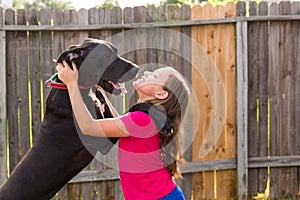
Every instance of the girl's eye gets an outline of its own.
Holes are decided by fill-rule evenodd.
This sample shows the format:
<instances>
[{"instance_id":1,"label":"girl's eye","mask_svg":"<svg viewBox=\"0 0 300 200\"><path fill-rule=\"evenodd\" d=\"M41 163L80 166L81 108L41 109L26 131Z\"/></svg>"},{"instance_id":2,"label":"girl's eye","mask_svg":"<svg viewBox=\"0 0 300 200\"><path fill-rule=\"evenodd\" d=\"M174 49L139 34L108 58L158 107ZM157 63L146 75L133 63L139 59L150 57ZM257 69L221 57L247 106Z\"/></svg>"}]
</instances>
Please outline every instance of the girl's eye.
<instances>
[{"instance_id":1,"label":"girl's eye","mask_svg":"<svg viewBox=\"0 0 300 200\"><path fill-rule=\"evenodd\" d=\"M157 78L159 76L155 73L154 72L154 77Z\"/></svg>"}]
</instances>

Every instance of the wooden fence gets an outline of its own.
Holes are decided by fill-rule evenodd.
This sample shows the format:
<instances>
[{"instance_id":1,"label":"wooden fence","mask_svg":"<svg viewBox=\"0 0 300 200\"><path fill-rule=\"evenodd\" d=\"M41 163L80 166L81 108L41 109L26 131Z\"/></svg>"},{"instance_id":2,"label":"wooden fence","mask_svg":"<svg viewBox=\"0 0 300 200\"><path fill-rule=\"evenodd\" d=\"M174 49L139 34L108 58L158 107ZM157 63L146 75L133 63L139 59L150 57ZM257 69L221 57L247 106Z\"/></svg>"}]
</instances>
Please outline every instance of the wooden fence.
<instances>
[{"instance_id":1,"label":"wooden fence","mask_svg":"<svg viewBox=\"0 0 300 200\"><path fill-rule=\"evenodd\" d=\"M173 5L156 7L112 8L97 8L74 10L49 9L33 10L20 10L0 9L0 86L1 90L0 107L0 184L4 182L9 174L35 141L43 118L45 100L50 90L42 85L54 72L54 64L52 59L57 57L60 52L72 44L79 43L85 38L90 37L109 40L116 45L124 56L141 66L142 71L150 66L169 65L180 71L191 84L194 94L192 105L184 131L184 142L188 144L184 154L186 162L182 167L184 178L177 181L184 191L187 199L250 199L256 196L267 196L275 199L297 199L299 192L299 175L300 157L299 153L300 111L300 65L300 21L300 2L285 2L268 4L267 2L239 2L217 7L208 4L178 7ZM70 181L53 199L92 199L123 199L117 171L113 169L116 154L114 150L110 156L101 158L101 162L95 159L91 165ZM129 95L125 97L112 97L113 103L122 113L128 107Z\"/></svg>"}]
</instances>

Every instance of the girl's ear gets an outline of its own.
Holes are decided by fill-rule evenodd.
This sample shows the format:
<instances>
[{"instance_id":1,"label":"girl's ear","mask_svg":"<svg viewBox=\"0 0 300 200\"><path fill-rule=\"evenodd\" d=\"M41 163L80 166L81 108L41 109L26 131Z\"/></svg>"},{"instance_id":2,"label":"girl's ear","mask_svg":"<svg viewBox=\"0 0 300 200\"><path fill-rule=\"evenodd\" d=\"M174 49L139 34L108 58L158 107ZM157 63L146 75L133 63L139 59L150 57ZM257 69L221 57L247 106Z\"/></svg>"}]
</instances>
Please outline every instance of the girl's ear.
<instances>
[{"instance_id":1,"label":"girl's ear","mask_svg":"<svg viewBox=\"0 0 300 200\"><path fill-rule=\"evenodd\" d=\"M168 96L168 92L164 90L162 90L158 92L155 94L155 97L158 99L166 99Z\"/></svg>"}]
</instances>

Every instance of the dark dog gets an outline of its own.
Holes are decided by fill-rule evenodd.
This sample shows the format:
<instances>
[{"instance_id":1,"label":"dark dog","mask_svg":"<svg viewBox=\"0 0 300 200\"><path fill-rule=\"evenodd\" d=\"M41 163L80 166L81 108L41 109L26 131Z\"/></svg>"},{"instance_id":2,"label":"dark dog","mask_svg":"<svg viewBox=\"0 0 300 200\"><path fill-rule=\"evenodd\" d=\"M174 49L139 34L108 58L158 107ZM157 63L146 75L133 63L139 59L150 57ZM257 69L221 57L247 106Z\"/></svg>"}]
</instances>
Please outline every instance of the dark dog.
<instances>
[{"instance_id":1,"label":"dark dog","mask_svg":"<svg viewBox=\"0 0 300 200\"><path fill-rule=\"evenodd\" d=\"M38 200L49 199L53 196L70 180L76 175L92 161L97 150L104 154L107 153L118 139L96 138L82 135L76 128L73 117L71 105L69 99L67 90L62 88L65 86L54 76L48 83L51 86L59 87L51 90L47 99L45 116L40 129L40 133L37 140L34 145L15 168L8 180L4 183L0 189L0 200ZM119 87L119 83L125 82L135 77L138 71L138 67L134 64L122 58L118 55L117 50L112 44L104 41L92 39L87 39L80 45L76 45L71 47L60 55L56 62L61 62L65 59L71 67L71 61L74 61L79 69L79 84L88 88L98 83L105 91L115 94L120 94L122 87ZM89 89L82 89L81 91L87 105L94 108L93 100L87 98ZM112 117L108 109L104 114L105 117ZM101 117L98 111L94 114ZM104 97L98 96L100 100Z\"/></svg>"}]
</instances>

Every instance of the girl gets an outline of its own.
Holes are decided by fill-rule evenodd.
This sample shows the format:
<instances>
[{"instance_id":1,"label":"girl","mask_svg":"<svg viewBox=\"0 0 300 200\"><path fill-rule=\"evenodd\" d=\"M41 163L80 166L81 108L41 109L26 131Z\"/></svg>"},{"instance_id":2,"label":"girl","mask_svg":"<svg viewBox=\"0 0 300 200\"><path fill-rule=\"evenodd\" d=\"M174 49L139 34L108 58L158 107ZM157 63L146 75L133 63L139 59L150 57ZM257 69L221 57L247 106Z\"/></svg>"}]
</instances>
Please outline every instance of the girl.
<instances>
[{"instance_id":1,"label":"girl","mask_svg":"<svg viewBox=\"0 0 300 200\"><path fill-rule=\"evenodd\" d=\"M142 77L133 82L133 86L136 90L139 97L138 103L148 103L163 108L167 116L167 121L171 127L167 134L161 130L150 116L144 112L137 110L128 113L114 118L104 119L94 119L86 108L78 86L78 70L75 63L72 63L73 71L65 61L57 65L58 76L67 86L74 114L81 131L86 135L101 137L116 137L120 138L119 143L118 158L121 184L123 193L126 200L150 200L159 199L166 200L170 199L175 200L181 200L185 199L183 193L174 181L174 178L179 177L180 173L177 167L177 162L180 160L179 131L183 116L188 104L190 96L189 88L181 75L174 69L170 67L161 68L151 72L146 71Z\"/></svg>"}]
</instances>

